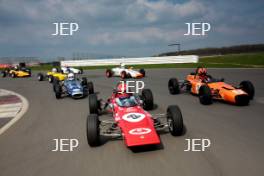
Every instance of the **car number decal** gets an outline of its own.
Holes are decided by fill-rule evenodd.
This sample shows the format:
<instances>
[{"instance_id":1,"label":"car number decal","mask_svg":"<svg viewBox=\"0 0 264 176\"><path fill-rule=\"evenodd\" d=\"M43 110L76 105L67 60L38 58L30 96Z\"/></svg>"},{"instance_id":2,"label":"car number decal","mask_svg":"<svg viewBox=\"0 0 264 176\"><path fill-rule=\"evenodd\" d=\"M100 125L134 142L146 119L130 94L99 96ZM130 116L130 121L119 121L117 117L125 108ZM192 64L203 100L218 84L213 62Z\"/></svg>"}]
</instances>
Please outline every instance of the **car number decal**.
<instances>
[{"instance_id":1,"label":"car number decal","mask_svg":"<svg viewBox=\"0 0 264 176\"><path fill-rule=\"evenodd\" d=\"M129 133L133 135L138 135L147 134L151 132L151 129L147 128L136 128L129 131Z\"/></svg>"},{"instance_id":2,"label":"car number decal","mask_svg":"<svg viewBox=\"0 0 264 176\"><path fill-rule=\"evenodd\" d=\"M145 117L145 115L141 113L128 113L124 115L123 114L122 118L127 121L130 122L138 122L144 119Z\"/></svg>"}]
</instances>

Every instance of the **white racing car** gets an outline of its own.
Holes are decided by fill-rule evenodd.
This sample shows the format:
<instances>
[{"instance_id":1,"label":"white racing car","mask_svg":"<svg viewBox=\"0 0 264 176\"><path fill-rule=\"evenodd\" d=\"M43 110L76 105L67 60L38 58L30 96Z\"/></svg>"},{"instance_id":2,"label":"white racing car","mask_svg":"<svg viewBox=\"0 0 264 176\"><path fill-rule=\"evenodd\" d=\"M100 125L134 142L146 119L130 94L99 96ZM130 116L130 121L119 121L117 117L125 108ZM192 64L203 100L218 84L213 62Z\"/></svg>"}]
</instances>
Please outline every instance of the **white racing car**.
<instances>
[{"instance_id":1,"label":"white racing car","mask_svg":"<svg viewBox=\"0 0 264 176\"><path fill-rule=\"evenodd\" d=\"M81 68L79 69L71 67L61 67L61 69L62 73L66 74L70 73L79 74L83 74L83 69Z\"/></svg>"},{"instance_id":2,"label":"white racing car","mask_svg":"<svg viewBox=\"0 0 264 176\"><path fill-rule=\"evenodd\" d=\"M128 68L125 67L125 64L121 63L119 67L116 67L111 69L107 69L106 71L106 75L108 78L114 76L119 76L123 79L128 78L141 78L145 77L145 73L146 74L144 69L140 69L139 71L133 70L133 68L132 67Z\"/></svg>"}]
</instances>

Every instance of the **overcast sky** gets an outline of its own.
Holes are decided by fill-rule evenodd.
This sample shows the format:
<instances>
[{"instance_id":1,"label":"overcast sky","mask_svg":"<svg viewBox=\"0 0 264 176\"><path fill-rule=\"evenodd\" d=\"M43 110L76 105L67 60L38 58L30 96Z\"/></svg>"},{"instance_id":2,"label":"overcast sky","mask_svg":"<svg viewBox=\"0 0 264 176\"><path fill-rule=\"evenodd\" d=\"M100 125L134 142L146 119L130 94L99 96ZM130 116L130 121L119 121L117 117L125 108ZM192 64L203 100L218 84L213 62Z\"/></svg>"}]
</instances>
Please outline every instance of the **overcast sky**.
<instances>
[{"instance_id":1,"label":"overcast sky","mask_svg":"<svg viewBox=\"0 0 264 176\"><path fill-rule=\"evenodd\" d=\"M182 49L192 49L204 47L210 47L227 46L239 44L245 44L264 43L264 0L230 0L226 1L222 0L75 0L0 0L0 57L11 56L35 56L45 58L58 57L56 56L72 57L74 52L96 54L97 55L104 54L124 56L148 56L177 49L167 46L169 43L182 43ZM184 36L183 34L187 32L187 24L191 22L207 22L211 24L211 31L205 36ZM72 36L52 36L51 34L55 32L55 27L54 22L74 22L79 24L79 30Z\"/></svg>"}]
</instances>

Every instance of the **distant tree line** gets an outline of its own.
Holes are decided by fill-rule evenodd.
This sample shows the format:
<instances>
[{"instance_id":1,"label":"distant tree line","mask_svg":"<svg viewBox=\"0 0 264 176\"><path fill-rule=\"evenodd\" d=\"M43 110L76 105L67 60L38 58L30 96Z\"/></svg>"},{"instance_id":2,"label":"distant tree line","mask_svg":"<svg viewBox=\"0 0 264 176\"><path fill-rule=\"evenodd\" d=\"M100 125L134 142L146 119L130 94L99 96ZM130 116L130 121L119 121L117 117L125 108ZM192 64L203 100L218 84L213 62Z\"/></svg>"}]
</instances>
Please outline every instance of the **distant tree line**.
<instances>
[{"instance_id":1,"label":"distant tree line","mask_svg":"<svg viewBox=\"0 0 264 176\"><path fill-rule=\"evenodd\" d=\"M260 52L264 52L264 44L253 44L251 45L240 45L227 47L215 48L205 48L190 50L185 50L178 52L179 51L173 52L169 52L160 54L157 56L166 56L185 55L195 55L204 56L217 55L234 54L243 53Z\"/></svg>"}]
</instances>

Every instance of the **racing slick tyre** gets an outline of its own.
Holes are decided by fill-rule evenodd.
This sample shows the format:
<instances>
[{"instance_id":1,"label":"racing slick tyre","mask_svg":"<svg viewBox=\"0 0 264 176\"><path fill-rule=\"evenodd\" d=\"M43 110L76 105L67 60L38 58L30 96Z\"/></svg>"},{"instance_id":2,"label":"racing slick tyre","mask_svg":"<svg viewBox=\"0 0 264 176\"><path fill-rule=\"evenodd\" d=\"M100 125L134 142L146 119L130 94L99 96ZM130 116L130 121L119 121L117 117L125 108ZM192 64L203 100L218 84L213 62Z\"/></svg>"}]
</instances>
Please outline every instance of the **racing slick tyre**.
<instances>
[{"instance_id":1,"label":"racing slick tyre","mask_svg":"<svg viewBox=\"0 0 264 176\"><path fill-rule=\"evenodd\" d=\"M90 95L89 96L89 106L90 114L98 114L99 105L98 101L97 96L96 94L92 94Z\"/></svg>"},{"instance_id":2,"label":"racing slick tyre","mask_svg":"<svg viewBox=\"0 0 264 176\"><path fill-rule=\"evenodd\" d=\"M180 108L176 105L170 105L167 109L167 121L169 130L172 136L178 136L182 135L184 127L183 122L182 114Z\"/></svg>"},{"instance_id":3,"label":"racing slick tyre","mask_svg":"<svg viewBox=\"0 0 264 176\"><path fill-rule=\"evenodd\" d=\"M61 86L58 84L54 84L54 88L55 94L56 99L60 99L61 98L62 90Z\"/></svg>"},{"instance_id":4,"label":"racing slick tyre","mask_svg":"<svg viewBox=\"0 0 264 176\"><path fill-rule=\"evenodd\" d=\"M81 85L83 86L87 86L88 82L86 77L82 77Z\"/></svg>"},{"instance_id":5,"label":"racing slick tyre","mask_svg":"<svg viewBox=\"0 0 264 176\"><path fill-rule=\"evenodd\" d=\"M48 79L49 83L52 83L54 79L54 77L50 75L49 77L48 75Z\"/></svg>"},{"instance_id":6,"label":"racing slick tyre","mask_svg":"<svg viewBox=\"0 0 264 176\"><path fill-rule=\"evenodd\" d=\"M60 81L56 78L54 78L52 83L53 85L53 90L55 93L55 86L58 84L60 87L59 82Z\"/></svg>"},{"instance_id":7,"label":"racing slick tyre","mask_svg":"<svg viewBox=\"0 0 264 176\"><path fill-rule=\"evenodd\" d=\"M100 132L99 123L100 125L99 119L97 114L89 114L87 118L86 128L86 132L88 144L92 147L99 146L100 144Z\"/></svg>"},{"instance_id":8,"label":"racing slick tyre","mask_svg":"<svg viewBox=\"0 0 264 176\"><path fill-rule=\"evenodd\" d=\"M173 94L179 94L180 92L180 88L179 83L177 78L171 78L168 83L168 88L170 93Z\"/></svg>"},{"instance_id":9,"label":"racing slick tyre","mask_svg":"<svg viewBox=\"0 0 264 176\"><path fill-rule=\"evenodd\" d=\"M12 73L11 76L12 78L16 78L16 74L14 73Z\"/></svg>"},{"instance_id":10,"label":"racing slick tyre","mask_svg":"<svg viewBox=\"0 0 264 176\"><path fill-rule=\"evenodd\" d=\"M143 109L148 110L152 110L154 106L153 99L153 95L151 90L149 89L143 89L141 97L142 97L143 103Z\"/></svg>"},{"instance_id":11,"label":"racing slick tyre","mask_svg":"<svg viewBox=\"0 0 264 176\"><path fill-rule=\"evenodd\" d=\"M6 75L7 75L5 71L2 71L1 73L2 77L6 77Z\"/></svg>"},{"instance_id":12,"label":"racing slick tyre","mask_svg":"<svg viewBox=\"0 0 264 176\"><path fill-rule=\"evenodd\" d=\"M252 100L254 97L255 93L255 89L253 85L250 81L242 81L240 84L240 88L248 94L250 99Z\"/></svg>"},{"instance_id":13,"label":"racing slick tyre","mask_svg":"<svg viewBox=\"0 0 264 176\"><path fill-rule=\"evenodd\" d=\"M127 78L127 73L124 71L122 71L120 77L121 75L122 80L123 79Z\"/></svg>"},{"instance_id":14,"label":"racing slick tyre","mask_svg":"<svg viewBox=\"0 0 264 176\"><path fill-rule=\"evenodd\" d=\"M107 69L106 72L106 77L110 78L110 76L111 78L113 74L111 70L109 69Z\"/></svg>"},{"instance_id":15,"label":"racing slick tyre","mask_svg":"<svg viewBox=\"0 0 264 176\"><path fill-rule=\"evenodd\" d=\"M213 103L212 98L211 90L210 89L207 85L202 85L199 90L199 99L201 104L205 105L209 105Z\"/></svg>"},{"instance_id":16,"label":"racing slick tyre","mask_svg":"<svg viewBox=\"0 0 264 176\"><path fill-rule=\"evenodd\" d=\"M42 73L38 73L37 77L38 81L43 81L44 79L44 75Z\"/></svg>"},{"instance_id":17,"label":"racing slick tyre","mask_svg":"<svg viewBox=\"0 0 264 176\"><path fill-rule=\"evenodd\" d=\"M143 76L144 78L146 73L144 69L140 69L139 71Z\"/></svg>"},{"instance_id":18,"label":"racing slick tyre","mask_svg":"<svg viewBox=\"0 0 264 176\"><path fill-rule=\"evenodd\" d=\"M87 85L88 93L90 94L94 94L94 87L92 82L88 82Z\"/></svg>"}]
</instances>

